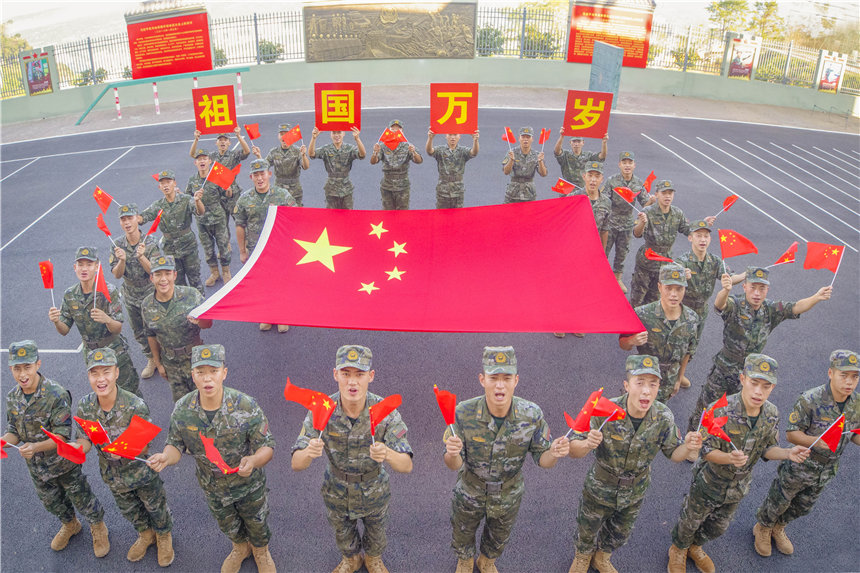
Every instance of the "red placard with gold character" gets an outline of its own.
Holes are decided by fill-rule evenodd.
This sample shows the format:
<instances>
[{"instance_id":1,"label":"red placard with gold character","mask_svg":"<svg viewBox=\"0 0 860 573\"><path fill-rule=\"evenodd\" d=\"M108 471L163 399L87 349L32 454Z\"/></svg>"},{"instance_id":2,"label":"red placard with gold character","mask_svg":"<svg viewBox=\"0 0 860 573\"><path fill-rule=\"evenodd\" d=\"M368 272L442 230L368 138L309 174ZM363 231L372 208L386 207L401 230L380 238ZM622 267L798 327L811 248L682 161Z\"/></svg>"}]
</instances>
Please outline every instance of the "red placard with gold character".
<instances>
[{"instance_id":1,"label":"red placard with gold character","mask_svg":"<svg viewBox=\"0 0 860 573\"><path fill-rule=\"evenodd\" d=\"M348 131L354 126L360 129L361 125L361 83L352 83L335 82L331 83L314 83L315 125L320 131Z\"/></svg>"},{"instance_id":2,"label":"red placard with gold character","mask_svg":"<svg viewBox=\"0 0 860 573\"><path fill-rule=\"evenodd\" d=\"M439 134L473 134L478 128L478 83L430 83L430 125L433 132Z\"/></svg>"},{"instance_id":3,"label":"red placard with gold character","mask_svg":"<svg viewBox=\"0 0 860 573\"><path fill-rule=\"evenodd\" d=\"M608 92L597 92L569 90L564 117L564 135L602 139L608 131L610 112L612 105L613 94Z\"/></svg>"},{"instance_id":4,"label":"red placard with gold character","mask_svg":"<svg viewBox=\"0 0 860 573\"><path fill-rule=\"evenodd\" d=\"M237 118L233 85L192 89L196 128L203 134L230 132L237 126Z\"/></svg>"}]
</instances>

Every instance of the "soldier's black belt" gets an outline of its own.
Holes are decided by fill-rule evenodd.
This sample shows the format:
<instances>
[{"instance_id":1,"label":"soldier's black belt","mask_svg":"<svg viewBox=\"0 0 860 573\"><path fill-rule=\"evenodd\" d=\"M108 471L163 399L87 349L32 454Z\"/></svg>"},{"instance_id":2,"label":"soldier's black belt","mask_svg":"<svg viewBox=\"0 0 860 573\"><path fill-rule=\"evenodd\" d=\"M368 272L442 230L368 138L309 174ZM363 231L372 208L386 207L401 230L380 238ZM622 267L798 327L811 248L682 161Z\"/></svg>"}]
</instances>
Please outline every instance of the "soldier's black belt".
<instances>
[{"instance_id":1,"label":"soldier's black belt","mask_svg":"<svg viewBox=\"0 0 860 573\"><path fill-rule=\"evenodd\" d=\"M198 337L190 344L179 347L162 347L162 351L165 356L170 359L176 359L174 358L190 355L193 347L202 344L202 340Z\"/></svg>"},{"instance_id":2,"label":"soldier's black belt","mask_svg":"<svg viewBox=\"0 0 860 573\"><path fill-rule=\"evenodd\" d=\"M90 350L92 350L109 346L118 336L117 334L112 334L112 335L99 339L85 342L86 347Z\"/></svg>"},{"instance_id":3,"label":"soldier's black belt","mask_svg":"<svg viewBox=\"0 0 860 573\"><path fill-rule=\"evenodd\" d=\"M478 488L483 489L488 493L499 493L504 490L517 483L517 478L521 477L519 473L507 480L503 481L485 481L469 470L465 470L462 475L464 480L471 485Z\"/></svg>"},{"instance_id":4,"label":"soldier's black belt","mask_svg":"<svg viewBox=\"0 0 860 573\"><path fill-rule=\"evenodd\" d=\"M362 474L357 473L343 472L330 463L329 468L330 473L339 479L348 483L359 483L369 481L380 475L381 469L381 465L375 469Z\"/></svg>"},{"instance_id":5,"label":"soldier's black belt","mask_svg":"<svg viewBox=\"0 0 860 573\"><path fill-rule=\"evenodd\" d=\"M512 176L511 179L512 182L529 183L533 181L533 177Z\"/></svg>"},{"instance_id":6,"label":"soldier's black belt","mask_svg":"<svg viewBox=\"0 0 860 573\"><path fill-rule=\"evenodd\" d=\"M170 233L162 231L163 237L168 240L176 240L188 234L192 234L191 228L179 233Z\"/></svg>"},{"instance_id":7,"label":"soldier's black belt","mask_svg":"<svg viewBox=\"0 0 860 573\"><path fill-rule=\"evenodd\" d=\"M836 461L828 457L815 451L811 450L810 453L809 458L818 463L822 465L828 465Z\"/></svg>"},{"instance_id":8,"label":"soldier's black belt","mask_svg":"<svg viewBox=\"0 0 860 573\"><path fill-rule=\"evenodd\" d=\"M599 465L595 465L595 469L594 473L597 478L609 484L624 487L629 487L640 481L644 477L648 470L647 468L637 475L625 478L621 478L609 472Z\"/></svg>"}]
</instances>

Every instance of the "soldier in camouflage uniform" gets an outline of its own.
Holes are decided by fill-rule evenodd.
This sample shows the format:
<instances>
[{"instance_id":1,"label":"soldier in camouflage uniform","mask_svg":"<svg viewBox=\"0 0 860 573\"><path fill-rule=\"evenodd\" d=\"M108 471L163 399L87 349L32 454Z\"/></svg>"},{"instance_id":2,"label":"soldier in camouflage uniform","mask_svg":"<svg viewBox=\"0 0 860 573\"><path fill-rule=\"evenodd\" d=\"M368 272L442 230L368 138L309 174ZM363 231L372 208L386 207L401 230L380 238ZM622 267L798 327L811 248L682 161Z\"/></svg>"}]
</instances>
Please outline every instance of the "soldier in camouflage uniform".
<instances>
[{"instance_id":1,"label":"soldier in camouflage uniform","mask_svg":"<svg viewBox=\"0 0 860 573\"><path fill-rule=\"evenodd\" d=\"M410 192L410 182L408 177L409 161L419 164L423 162L423 158L417 151L413 145L407 142L401 142L392 150L386 145L380 146L379 142L374 144L370 162L371 166L382 161L383 176L380 185L383 210L404 210L409 208ZM399 120L392 120L389 125L389 130L396 133L403 130L403 123Z\"/></svg>"},{"instance_id":2,"label":"soldier in camouflage uniform","mask_svg":"<svg viewBox=\"0 0 860 573\"><path fill-rule=\"evenodd\" d=\"M143 298L154 290L149 277L150 272L149 260L160 254L155 239L151 235L142 236L138 224L139 211L135 202L119 207L120 223L126 235L116 240L114 249L110 252L109 263L114 277L123 281L120 291L134 336L148 361L140 376L145 379L149 378L154 374L155 365L143 328L140 308Z\"/></svg>"},{"instance_id":3,"label":"soldier in camouflage uniform","mask_svg":"<svg viewBox=\"0 0 860 573\"><path fill-rule=\"evenodd\" d=\"M715 310L723 320L723 347L713 358L713 364L695 407L690 415L688 429L697 427L703 408L724 394L738 392L738 374L742 368L744 359L748 353L758 353L762 351L772 330L784 320L797 318L821 301L829 300L832 294L832 286L822 287L813 295L795 302L772 301L766 298L769 288L769 270L759 267L747 267L746 279L743 285L744 295L730 296L733 280L729 274L723 274L721 278L722 289L714 299Z\"/></svg>"},{"instance_id":4,"label":"soldier in camouflage uniform","mask_svg":"<svg viewBox=\"0 0 860 573\"><path fill-rule=\"evenodd\" d=\"M211 274L204 282L205 286L214 286L218 279L222 279L226 284L232 277L229 266L231 261L232 248L230 244L230 236L227 226L227 217L221 204L222 188L207 179L212 166L212 161L207 151L197 149L195 162L198 172L188 180L185 193L190 196L197 196L198 191L202 191L201 199L206 211L198 215L197 222L199 239L203 247L205 257ZM222 265L219 275L218 262Z\"/></svg>"},{"instance_id":5,"label":"soldier in camouflage uniform","mask_svg":"<svg viewBox=\"0 0 860 573\"><path fill-rule=\"evenodd\" d=\"M771 537L779 552L792 555L794 548L785 531L785 526L792 521L809 513L823 490L836 474L843 451L848 441L860 446L860 435L849 433L840 436L835 453L819 439L805 463L799 464L783 461L764 501L757 512L757 522L753 530L756 551L764 557L771 556ZM845 416L840 432L860 427L860 402L855 395L860 368L858 353L848 350L835 350L830 354L829 382L802 393L796 402L790 415L786 436L789 442L801 446L810 447L841 415Z\"/></svg>"},{"instance_id":6,"label":"soldier in camouflage uniform","mask_svg":"<svg viewBox=\"0 0 860 573\"><path fill-rule=\"evenodd\" d=\"M396 409L380 421L375 431L376 441L371 440L369 407L381 401L381 397L368 391L368 386L374 379L371 350L365 346L345 345L338 349L333 372L339 391L330 395L335 409L324 431L320 434L313 428L313 415L310 411L305 417L301 431L292 449L292 468L296 471L304 470L325 452L328 462L322 487L322 494L329 522L334 530L336 543L343 557L333 573L354 573L364 564L369 573L388 573L381 556L387 545L386 530L390 497L389 477L384 461L396 472L409 473L412 469L412 449L407 438L407 427ZM363 536L358 533L358 520L363 522Z\"/></svg>"},{"instance_id":7,"label":"soldier in camouflage uniform","mask_svg":"<svg viewBox=\"0 0 860 573\"><path fill-rule=\"evenodd\" d=\"M473 143L471 148L457 145L460 139L460 134L446 134L446 145L433 146L434 133L431 128L428 132L428 137L425 147L428 156L435 158L438 164L439 180L436 189L436 208L463 208L465 190L463 179L466 162L477 155L479 151L479 133L477 129L472 135Z\"/></svg>"},{"instance_id":8,"label":"soldier in camouflage uniform","mask_svg":"<svg viewBox=\"0 0 860 573\"><path fill-rule=\"evenodd\" d=\"M274 170L276 185L285 189L291 194L299 206L303 206L303 191L299 179L301 171L309 169L310 165L307 148L303 145L297 148L294 144L288 146L283 143L283 136L293 128L289 123L279 125L279 137L280 145L271 149L265 159ZM255 146L251 149L258 159L262 158L259 148Z\"/></svg>"},{"instance_id":9,"label":"soldier in camouflage uniform","mask_svg":"<svg viewBox=\"0 0 860 573\"><path fill-rule=\"evenodd\" d=\"M554 154L561 168L562 178L579 187L584 187L583 167L586 163L597 161L604 162L607 155L608 133L603 137L601 151L597 153L583 151L583 138L576 135L572 136L570 140L571 151L563 150L563 142L565 135L565 129L563 125L559 130L559 137L554 147Z\"/></svg>"},{"instance_id":10,"label":"soldier in camouflage uniform","mask_svg":"<svg viewBox=\"0 0 860 573\"><path fill-rule=\"evenodd\" d=\"M544 160L544 153L536 151L531 149L533 138L533 129L527 126L521 128L519 132L519 148L509 151L502 162L503 173L512 177L506 188L504 203L508 203L532 201L536 199L536 190L533 180L536 172L544 178L547 174L547 169Z\"/></svg>"},{"instance_id":11,"label":"soldier in camouflage uniform","mask_svg":"<svg viewBox=\"0 0 860 573\"><path fill-rule=\"evenodd\" d=\"M701 433L689 432L682 443L671 409L656 400L662 375L658 357L645 355L633 355L626 359L625 395L610 400L627 414L622 419L607 421L602 432L598 428L607 418L591 417L591 432L574 435L570 448L570 458L582 458L595 449L595 461L586 477L577 518L578 527L574 543L576 555L568 573L586 573L593 558L595 568L602 572L615 571L610 561L611 553L626 543L637 518L650 482L650 466L659 451L676 463L684 460L689 452L698 452L702 444Z\"/></svg>"},{"instance_id":12,"label":"soldier in camouflage uniform","mask_svg":"<svg viewBox=\"0 0 860 573\"><path fill-rule=\"evenodd\" d=\"M150 456L148 463L157 473L179 461L183 452L195 458L198 482L206 497L208 506L220 529L232 541L232 550L222 564L221 573L238 573L244 560L253 553L259 573L274 573L276 569L268 547L272 535L267 522L269 510L264 466L272 459L275 441L269 429L267 418L255 399L239 391L222 385L227 375L224 346L219 345L201 345L194 348L192 354L192 371L196 388L176 403L170 420L169 431L164 451ZM234 470L222 470L207 458L202 437L214 440L213 445L221 454L225 463Z\"/></svg>"},{"instance_id":13,"label":"soldier in camouflage uniform","mask_svg":"<svg viewBox=\"0 0 860 573\"><path fill-rule=\"evenodd\" d=\"M778 447L778 409L767 399L777 383L777 362L771 357L761 354L750 354L745 359L743 371L740 375L741 392L727 396L728 405L714 413L718 417L724 414L728 419L723 428L731 443L708 433L705 437L700 457L694 466L690 491L683 501L679 520L672 531L672 544L669 550L668 573L685 573L687 556L692 559L701 572L715 572L714 563L701 546L721 536L727 529L743 497L748 493L752 478L752 468L760 460L789 460L801 464L808 456L808 451L800 445L789 448Z\"/></svg>"},{"instance_id":14,"label":"soldier in camouflage uniform","mask_svg":"<svg viewBox=\"0 0 860 573\"><path fill-rule=\"evenodd\" d=\"M76 251L74 269L79 282L65 291L60 309L52 306L49 310L49 318L59 333L64 336L70 332L72 324L76 325L82 338L83 348L82 356L85 362L87 353L95 348L109 347L116 352L120 370L119 387L143 397L139 387L139 377L130 357L126 340L121 333L123 319L123 315L119 292L108 284L110 303L104 295L96 292L96 276L100 265L96 248L92 247L80 247ZM95 295L97 304L92 301Z\"/></svg>"},{"instance_id":15,"label":"soldier in camouflage uniform","mask_svg":"<svg viewBox=\"0 0 860 573\"><path fill-rule=\"evenodd\" d=\"M459 473L453 492L451 519L453 531L452 547L458 559L456 573L472 573L474 565L475 534L483 519L484 523L477 566L481 573L497 573L495 561L502 553L512 531L524 491L522 468L528 454L542 468L553 468L559 459L568 456L570 443L566 436L551 441L549 427L538 405L513 395L518 382L517 361L513 347L484 347L482 360L483 370L479 378L485 394L457 404L455 423L447 428L444 435L445 449L443 459L448 468Z\"/></svg>"},{"instance_id":16,"label":"soldier in camouflage uniform","mask_svg":"<svg viewBox=\"0 0 860 573\"><path fill-rule=\"evenodd\" d=\"M326 208L347 209L353 209L353 191L354 187L348 176L353 163L356 159L363 160L366 155L365 147L360 138L360 130L353 125L352 132L356 145L343 144L344 131L332 131L330 135L333 142L316 150L316 140L320 132L315 126L313 130L308 152L309 158L318 158L322 160L328 177L324 186L326 204Z\"/></svg>"},{"instance_id":17,"label":"soldier in camouflage uniform","mask_svg":"<svg viewBox=\"0 0 860 573\"><path fill-rule=\"evenodd\" d=\"M232 170L250 155L251 149L242 134L240 127L236 126L234 130L240 145L240 149L230 150L230 133L222 133L217 136L216 143L216 151L210 154L210 158L228 169ZM232 215L236 203L242 192L236 179L228 189L221 188L220 202L228 221L228 234L229 232L229 219ZM195 130L195 136L190 151L190 157L196 158L197 147L201 134L200 130Z\"/></svg>"},{"instance_id":18,"label":"soldier in camouflage uniform","mask_svg":"<svg viewBox=\"0 0 860 573\"><path fill-rule=\"evenodd\" d=\"M173 256L176 262L178 283L196 288L205 296L204 288L200 274L200 261L197 240L191 228L193 215L199 216L205 213L205 207L202 201L203 191L198 189L193 196L180 193L176 184L174 170L163 170L158 174L160 191L165 195L142 212L138 219L140 224L155 220L160 210L162 214L158 230L162 232L163 242L162 254Z\"/></svg>"},{"instance_id":19,"label":"soldier in camouflage uniform","mask_svg":"<svg viewBox=\"0 0 860 573\"><path fill-rule=\"evenodd\" d=\"M682 304L687 283L683 266L674 263L662 265L659 274L658 288L660 293L660 300L636 308L635 311L646 330L636 334L619 337L619 346L625 350L630 350L635 346L639 354L649 354L659 358L661 373L661 383L657 400L665 404L678 390L689 360L697 346L698 315L691 309Z\"/></svg>"},{"instance_id":20,"label":"soldier in camouflage uniform","mask_svg":"<svg viewBox=\"0 0 860 573\"><path fill-rule=\"evenodd\" d=\"M8 362L13 377L18 384L7 394L6 403L7 426L2 440L13 446L18 446L18 451L26 461L36 492L47 511L59 518L62 526L51 542L51 548L56 551L64 549L72 537L81 531L82 526L75 514L76 507L90 523L95 556L102 557L109 552L108 531L103 519L104 511L81 470L81 466L56 454L56 444L42 432L42 427L68 441L72 436L71 394L64 388L40 373L41 362L35 342L30 339L10 344Z\"/></svg>"},{"instance_id":21,"label":"soldier in camouflage uniform","mask_svg":"<svg viewBox=\"0 0 860 573\"><path fill-rule=\"evenodd\" d=\"M173 522L161 477L142 461L123 457L107 452L107 443L97 448L101 476L111 492L122 515L132 523L139 536L126 554L129 561L136 562L143 559L149 546L157 542L158 562L164 568L173 562L174 556L171 533ZM88 379L93 392L80 398L77 405L76 416L88 422L84 430L84 436L78 437L77 442L87 454L93 445L86 431L97 431L99 424L111 440L115 439L127 429L135 415L151 422L149 409L142 399L116 386L118 373L116 355L109 347L91 351L88 356Z\"/></svg>"},{"instance_id":22,"label":"soldier in camouflage uniform","mask_svg":"<svg viewBox=\"0 0 860 573\"><path fill-rule=\"evenodd\" d=\"M236 233L240 251L240 260L244 264L256 246L266 220L269 206L297 206L296 202L287 190L270 183L270 177L269 164L264 159L256 159L251 164L250 177L255 187L243 193L235 207ZM265 331L270 330L272 325L267 323L261 323L259 329ZM285 332L289 329L289 325L278 325L278 332Z\"/></svg>"},{"instance_id":23,"label":"soldier in camouflage uniform","mask_svg":"<svg viewBox=\"0 0 860 573\"><path fill-rule=\"evenodd\" d=\"M634 175L635 163L635 154L631 151L623 151L619 157L619 172L607 180L602 193L611 201L611 211L607 225L608 235L605 250L607 257L614 246L615 252L613 264L613 270L622 292L627 293L627 289L622 280L625 259L628 253L634 224L633 213L633 207L620 195L613 190L618 187L625 187L638 194L634 199L643 207L653 204L655 197L649 196L641 179Z\"/></svg>"},{"instance_id":24,"label":"soldier in camouflage uniform","mask_svg":"<svg viewBox=\"0 0 860 573\"><path fill-rule=\"evenodd\" d=\"M201 344L200 329L211 328L212 320L192 318L188 313L204 301L202 295L194 288L175 284L176 276L174 258L168 255L155 257L151 262L151 279L155 287L154 292L146 297L142 303L141 309L145 332L159 375L170 383L174 403L183 396L194 389L191 370L191 352L194 347Z\"/></svg>"}]
</instances>

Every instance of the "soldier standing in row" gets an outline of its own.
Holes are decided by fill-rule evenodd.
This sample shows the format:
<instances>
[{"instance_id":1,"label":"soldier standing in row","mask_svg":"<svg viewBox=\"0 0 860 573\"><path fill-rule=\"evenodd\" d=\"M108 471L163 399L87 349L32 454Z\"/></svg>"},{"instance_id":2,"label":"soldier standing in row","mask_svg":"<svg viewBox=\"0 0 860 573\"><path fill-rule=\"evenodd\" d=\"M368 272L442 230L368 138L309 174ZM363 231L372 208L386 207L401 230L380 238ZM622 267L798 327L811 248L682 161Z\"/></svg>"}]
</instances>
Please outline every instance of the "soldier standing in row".
<instances>
[{"instance_id":1,"label":"soldier standing in row","mask_svg":"<svg viewBox=\"0 0 860 573\"><path fill-rule=\"evenodd\" d=\"M1 440L13 446L18 446L18 451L25 460L38 497L47 511L59 518L61 527L50 544L53 551L61 551L67 546L70 538L81 531L82 526L75 513L75 508L84 515L90 524L95 557L103 557L109 552L110 546L103 508L93 493L80 465L57 455L55 442L44 434L42 427L68 441L72 436L71 396L68 390L40 373L41 362L36 344L31 339L10 344L8 362L13 377L18 384L6 395L6 430Z\"/></svg>"},{"instance_id":2,"label":"soldier standing in row","mask_svg":"<svg viewBox=\"0 0 860 573\"><path fill-rule=\"evenodd\" d=\"M419 164L423 162L423 158L417 151L413 145L407 141L401 141L393 150L385 146L380 146L379 142L374 144L370 162L371 166L382 161L383 177L380 184L380 189L382 200L382 210L405 210L409 208L410 194L410 182L408 176L409 161ZM399 119L390 121L389 130L395 133L402 132L403 124Z\"/></svg>"},{"instance_id":3,"label":"soldier standing in row","mask_svg":"<svg viewBox=\"0 0 860 573\"><path fill-rule=\"evenodd\" d=\"M517 361L513 347L484 347L482 362L483 368L479 378L485 394L457 404L455 423L447 428L444 435L445 451L443 458L446 466L459 474L453 491L451 522L453 530L452 547L458 559L456 573L471 573L476 564L481 573L498 573L494 562L502 553L512 531L524 492L523 465L529 453L540 467L552 469L560 458L568 456L570 443L565 436L551 442L549 427L538 405L513 395L518 382ZM480 543L480 553L476 563L474 559L476 532L481 522L485 521Z\"/></svg>"},{"instance_id":4,"label":"soldier standing in row","mask_svg":"<svg viewBox=\"0 0 860 573\"><path fill-rule=\"evenodd\" d=\"M199 149L195 153L195 164L197 168L197 173L189 179L185 193L196 198L198 191L202 191L201 200L206 210L202 214L198 212L197 222L199 239L203 247L205 257L210 270L210 275L204 282L205 286L214 286L218 279L223 279L224 283L228 282L232 277L229 266L231 261L232 249L230 243L230 236L227 226L227 218L221 203L222 188L207 179L213 163L207 151ZM221 273L218 268L219 260L221 265Z\"/></svg>"},{"instance_id":5,"label":"soldier standing in row","mask_svg":"<svg viewBox=\"0 0 860 573\"><path fill-rule=\"evenodd\" d=\"M59 333L66 337L74 323L77 327L83 341L83 358L86 363L86 353L96 348L109 347L116 352L120 371L119 386L142 397L139 387L139 377L128 352L128 345L122 333L123 315L119 292L108 284L110 303L96 291L96 276L100 266L96 247L80 247L76 251L74 269L79 282L65 291L60 309L52 306L49 310L49 318Z\"/></svg>"},{"instance_id":6,"label":"soldier standing in row","mask_svg":"<svg viewBox=\"0 0 860 573\"><path fill-rule=\"evenodd\" d=\"M792 554L795 548L785 532L786 524L809 513L823 490L836 474L841 456L848 441L860 446L860 436L846 431L860 427L860 403L855 394L860 374L858 353L848 350L835 350L830 354L829 382L802 393L796 402L790 415L786 435L788 442L809 448L841 415L845 415L842 434L834 453L820 439L803 464L796 464L788 460L783 461L764 501L757 512L757 522L753 529L756 552L765 557L771 556L771 539L782 554Z\"/></svg>"},{"instance_id":7,"label":"soldier standing in row","mask_svg":"<svg viewBox=\"0 0 860 573\"><path fill-rule=\"evenodd\" d=\"M127 552L127 559L133 563L143 559L149 546L157 543L158 562L161 567L168 567L175 560L171 533L173 522L162 480L145 462L118 456L98 447L98 460L101 477L111 492L121 513L135 528L139 536ZM134 415L151 422L149 409L142 399L120 388L116 384L119 373L116 354L109 348L100 348L88 353L88 377L92 392L80 398L77 405L76 416L90 422L97 422L109 437L115 438L128 428ZM81 436L76 440L87 454L94 444L87 437Z\"/></svg>"},{"instance_id":8,"label":"soldier standing in row","mask_svg":"<svg viewBox=\"0 0 860 573\"><path fill-rule=\"evenodd\" d=\"M597 429L603 421L595 416L591 418L591 430L587 433L577 434L570 444L570 458L581 458L595 449L595 460L586 477L581 498L577 519L578 525L574 543L576 555L568 573L587 573L592 558L594 567L603 573L615 571L610 561L611 553L626 543L641 509L645 494L650 484L650 466L659 451L675 463L683 461L690 452L698 452L702 445L702 436L696 432L689 432L682 441L671 410L657 399L662 377L660 363L656 356L633 355L626 358L626 378L623 383L626 394L610 400L626 413L624 419L607 421L602 432Z\"/></svg>"},{"instance_id":9,"label":"soldier standing in row","mask_svg":"<svg viewBox=\"0 0 860 573\"><path fill-rule=\"evenodd\" d=\"M352 132L356 145L347 144L343 143L344 131L332 131L330 134L332 142L316 150L316 140L320 132L318 128L314 127L309 146L308 155L312 158L318 158L322 160L328 177L324 186L326 208L339 209L353 209L353 184L348 178L354 161L364 159L366 155L366 150L360 138L360 130L353 125Z\"/></svg>"},{"instance_id":10,"label":"soldier standing in row","mask_svg":"<svg viewBox=\"0 0 860 573\"><path fill-rule=\"evenodd\" d=\"M412 450L407 438L407 427L396 409L380 422L375 431L376 441L371 441L369 407L381 401L381 397L367 391L375 376L372 366L372 352L367 346L345 345L338 349L333 374L339 390L331 396L335 409L324 431L317 438L310 411L306 416L292 452L292 470L301 472L325 452L328 459L322 491L328 519L334 530L336 543L343 557L333 573L353 573L364 565L369 573L388 573L381 556L387 545L386 529L390 496L389 478L384 465L385 461L395 472L408 473L412 470ZM358 520L363 522L363 536L358 533Z\"/></svg>"},{"instance_id":11,"label":"soldier standing in row","mask_svg":"<svg viewBox=\"0 0 860 573\"><path fill-rule=\"evenodd\" d=\"M220 345L201 345L194 348L192 354L192 372L196 388L177 402L172 413L167 441L163 452L151 455L147 462L158 473L166 467L178 463L183 452L192 455L197 465L196 474L210 510L221 530L232 542L232 549L222 564L221 573L238 573L244 560L253 554L259 573L274 573L276 568L268 548L271 532L267 522L269 510L265 473L262 468L272 459L275 441L269 429L268 420L255 399L223 384L227 376L224 347ZM212 440L227 465L239 468L236 473L226 473L209 461L202 441L204 437Z\"/></svg>"},{"instance_id":12,"label":"soldier standing in row","mask_svg":"<svg viewBox=\"0 0 860 573\"><path fill-rule=\"evenodd\" d=\"M109 257L109 264L115 278L123 280L120 290L133 334L147 359L147 363L140 375L143 379L148 379L154 374L156 367L144 332L140 306L144 298L153 291L153 286L149 278L150 272L150 259L158 256L158 247L152 235L142 236L138 223L138 206L132 203L119 207L120 222L125 234L115 241L115 246Z\"/></svg>"},{"instance_id":13,"label":"soldier standing in row","mask_svg":"<svg viewBox=\"0 0 860 573\"><path fill-rule=\"evenodd\" d=\"M159 180L159 187L164 196L142 212L138 218L139 225L154 220L160 211L163 213L158 227L163 236L163 245L162 254L173 256L176 262L177 278L178 283L196 288L205 296L204 288L200 274L200 261L197 240L191 228L193 215L200 216L205 213L205 207L202 201L203 195L202 189L198 190L193 195L186 195L177 190L174 170L163 170L157 176Z\"/></svg>"},{"instance_id":14,"label":"soldier standing in row","mask_svg":"<svg viewBox=\"0 0 860 573\"><path fill-rule=\"evenodd\" d=\"M547 169L544 160L544 154L531 149L533 138L533 129L527 125L519 130L519 147L509 151L502 162L503 173L507 176L511 176L511 180L506 187L504 203L510 203L532 201L536 199L536 189L533 181L536 172L544 178L547 174Z\"/></svg>"},{"instance_id":15,"label":"soldier standing in row","mask_svg":"<svg viewBox=\"0 0 860 573\"><path fill-rule=\"evenodd\" d=\"M230 150L230 133L219 133L216 140L216 151L210 155L211 161L216 161L228 169L232 170L249 156L251 149L242 134L240 127L236 126L234 130L240 145L240 149ZM221 189L220 203L226 215L228 232L229 234L229 219L232 215L234 207L241 193L241 189L235 179L229 189ZM195 130L195 135L190 150L190 157L196 158L197 147L201 134L200 130Z\"/></svg>"},{"instance_id":16,"label":"soldier standing in row","mask_svg":"<svg viewBox=\"0 0 860 573\"><path fill-rule=\"evenodd\" d=\"M472 147L458 146L460 134L446 134L446 145L433 146L434 133L431 128L428 132L428 137L425 147L427 155L436 159L439 173L439 181L436 188L436 208L462 208L464 204L465 189L463 180L466 162L477 155L479 151L479 133L477 129L472 135L473 140Z\"/></svg>"},{"instance_id":17,"label":"soldier standing in row","mask_svg":"<svg viewBox=\"0 0 860 573\"><path fill-rule=\"evenodd\" d=\"M608 133L603 136L601 151L597 153L583 151L584 140L581 136L573 135L570 140L571 151L563 150L563 142L565 135L565 125L559 129L559 137L554 147L554 154L561 168L563 178L569 182L579 187L584 187L583 167L588 163L595 161L604 162L607 155Z\"/></svg>"},{"instance_id":18,"label":"soldier standing in row","mask_svg":"<svg viewBox=\"0 0 860 573\"><path fill-rule=\"evenodd\" d=\"M307 170L310 166L307 148L303 145L297 148L295 144L285 145L283 138L292 129L292 125L287 123L279 125L279 146L271 149L265 159L274 170L275 180L275 185L284 188L292 195L298 206L303 206L303 192L299 178L302 170ZM258 159L262 158L259 148L255 146L251 149Z\"/></svg>"}]
</instances>

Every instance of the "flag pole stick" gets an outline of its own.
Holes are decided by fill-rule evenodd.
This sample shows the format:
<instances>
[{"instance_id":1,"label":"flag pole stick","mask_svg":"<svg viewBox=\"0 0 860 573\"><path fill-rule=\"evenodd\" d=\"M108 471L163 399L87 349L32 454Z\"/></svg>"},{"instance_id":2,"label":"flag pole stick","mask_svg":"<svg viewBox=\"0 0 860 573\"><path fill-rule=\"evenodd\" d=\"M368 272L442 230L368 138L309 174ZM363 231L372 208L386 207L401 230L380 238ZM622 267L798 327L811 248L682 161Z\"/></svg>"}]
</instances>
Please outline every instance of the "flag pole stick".
<instances>
[{"instance_id":1,"label":"flag pole stick","mask_svg":"<svg viewBox=\"0 0 860 573\"><path fill-rule=\"evenodd\" d=\"M451 430L452 434L452 436L457 437L453 427L453 424L449 424L448 426Z\"/></svg>"},{"instance_id":2,"label":"flag pole stick","mask_svg":"<svg viewBox=\"0 0 860 573\"><path fill-rule=\"evenodd\" d=\"M611 420L614 416L616 411L612 411L614 412L608 416L601 424L597 430L599 432L600 432L607 422Z\"/></svg>"},{"instance_id":3,"label":"flag pole stick","mask_svg":"<svg viewBox=\"0 0 860 573\"><path fill-rule=\"evenodd\" d=\"M839 419L838 417L834 422L830 424L826 430L820 435L816 438L816 439L811 445L807 447L807 451L811 451L812 447L819 441L820 441L822 436L826 434L842 417L841 415Z\"/></svg>"},{"instance_id":4,"label":"flag pole stick","mask_svg":"<svg viewBox=\"0 0 860 573\"><path fill-rule=\"evenodd\" d=\"M6 442L6 446L7 445L16 449L20 450L20 446Z\"/></svg>"},{"instance_id":5,"label":"flag pole stick","mask_svg":"<svg viewBox=\"0 0 860 573\"><path fill-rule=\"evenodd\" d=\"M107 235L107 236L112 244L114 248L118 248L116 244L112 238L111 235Z\"/></svg>"},{"instance_id":6,"label":"flag pole stick","mask_svg":"<svg viewBox=\"0 0 860 573\"><path fill-rule=\"evenodd\" d=\"M374 433L371 433L372 443L373 444L375 444L375 440Z\"/></svg>"},{"instance_id":7,"label":"flag pole stick","mask_svg":"<svg viewBox=\"0 0 860 573\"><path fill-rule=\"evenodd\" d=\"M737 451L741 451L734 445L733 441L730 440L729 442L733 449Z\"/></svg>"},{"instance_id":8,"label":"flag pole stick","mask_svg":"<svg viewBox=\"0 0 860 573\"><path fill-rule=\"evenodd\" d=\"M96 303L98 292L97 286L99 273L101 269L101 265L99 264L94 282L93 283L93 311L96 307Z\"/></svg>"},{"instance_id":9,"label":"flag pole stick","mask_svg":"<svg viewBox=\"0 0 860 573\"><path fill-rule=\"evenodd\" d=\"M834 275L829 286L832 287L835 281L836 276L841 265L841 263L844 257L844 251L845 247L843 247L843 249L840 255L840 259L838 263L837 262L837 267L835 271L834 270Z\"/></svg>"},{"instance_id":10,"label":"flag pole stick","mask_svg":"<svg viewBox=\"0 0 860 573\"><path fill-rule=\"evenodd\" d=\"M723 274L728 274L727 271L726 264L724 259L721 259L722 264L723 268Z\"/></svg>"},{"instance_id":11,"label":"flag pole stick","mask_svg":"<svg viewBox=\"0 0 860 573\"><path fill-rule=\"evenodd\" d=\"M567 438L569 438L570 434L574 431L573 428L570 428L567 433L566 433L564 437Z\"/></svg>"},{"instance_id":12,"label":"flag pole stick","mask_svg":"<svg viewBox=\"0 0 860 573\"><path fill-rule=\"evenodd\" d=\"M703 409L703 411L700 417L700 419L696 432L698 433L701 429L703 421L704 414L706 410L707 409Z\"/></svg>"},{"instance_id":13,"label":"flag pole stick","mask_svg":"<svg viewBox=\"0 0 860 573\"><path fill-rule=\"evenodd\" d=\"M52 302L52 307L56 307L54 296L54 289L52 288L50 289Z\"/></svg>"}]
</instances>

